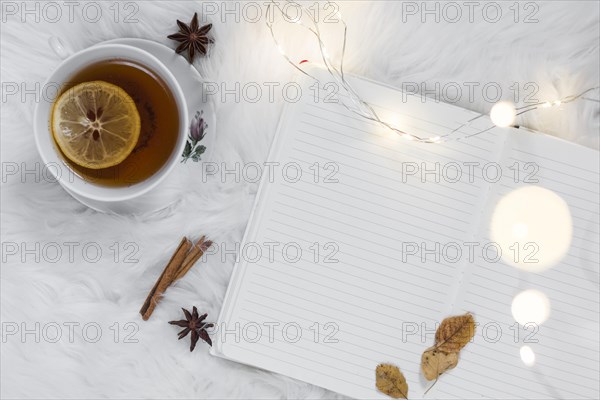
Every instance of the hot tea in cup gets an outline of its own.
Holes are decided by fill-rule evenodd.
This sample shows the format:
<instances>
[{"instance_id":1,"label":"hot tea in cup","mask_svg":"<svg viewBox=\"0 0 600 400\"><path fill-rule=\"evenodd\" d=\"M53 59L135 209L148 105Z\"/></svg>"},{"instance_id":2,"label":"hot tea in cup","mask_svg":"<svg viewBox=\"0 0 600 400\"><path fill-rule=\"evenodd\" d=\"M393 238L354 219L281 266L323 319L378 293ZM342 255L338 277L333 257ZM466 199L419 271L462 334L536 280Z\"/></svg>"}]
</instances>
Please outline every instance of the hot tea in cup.
<instances>
[{"instance_id":1,"label":"hot tea in cup","mask_svg":"<svg viewBox=\"0 0 600 400\"><path fill-rule=\"evenodd\" d=\"M107 186L126 186L141 182L153 175L167 162L177 143L179 121L176 101L168 87L160 77L146 66L124 59L109 59L89 65L74 73L53 105L50 124L54 141L69 167L80 177L89 182Z\"/></svg>"},{"instance_id":2,"label":"hot tea in cup","mask_svg":"<svg viewBox=\"0 0 600 400\"><path fill-rule=\"evenodd\" d=\"M179 83L169 68L153 54L137 47L123 44L102 44L78 52L65 59L48 78L45 87L57 87L56 95L38 103L35 114L34 133L38 150L46 167L60 184L74 197L83 203L98 210L125 213L156 209L165 203L166 198L158 188L181 160L188 136L189 118L187 102Z\"/></svg>"}]
</instances>

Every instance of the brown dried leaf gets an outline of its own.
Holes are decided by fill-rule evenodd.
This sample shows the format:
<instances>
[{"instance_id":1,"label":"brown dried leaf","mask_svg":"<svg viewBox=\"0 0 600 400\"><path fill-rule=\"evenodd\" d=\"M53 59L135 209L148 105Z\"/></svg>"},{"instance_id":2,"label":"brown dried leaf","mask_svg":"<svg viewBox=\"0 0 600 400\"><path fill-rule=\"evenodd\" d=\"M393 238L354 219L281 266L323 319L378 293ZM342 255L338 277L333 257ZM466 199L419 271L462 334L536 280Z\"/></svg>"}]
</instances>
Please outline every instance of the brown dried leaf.
<instances>
[{"instance_id":1,"label":"brown dried leaf","mask_svg":"<svg viewBox=\"0 0 600 400\"><path fill-rule=\"evenodd\" d=\"M469 313L464 315L445 318L436 332L435 339L435 349L448 353L458 353L471 339L475 333L475 322L473 316Z\"/></svg>"},{"instance_id":2,"label":"brown dried leaf","mask_svg":"<svg viewBox=\"0 0 600 400\"><path fill-rule=\"evenodd\" d=\"M396 398L402 398L407 399L408 391L408 386L405 378L398 367L390 364L379 364L376 369L376 386L378 390L391 397Z\"/></svg>"},{"instance_id":3,"label":"brown dried leaf","mask_svg":"<svg viewBox=\"0 0 600 400\"><path fill-rule=\"evenodd\" d=\"M421 363L421 368L425 378L429 381L436 379L442 374L448 370L456 367L458 360L458 353L449 353L438 350L435 346L429 348L423 353Z\"/></svg>"}]
</instances>

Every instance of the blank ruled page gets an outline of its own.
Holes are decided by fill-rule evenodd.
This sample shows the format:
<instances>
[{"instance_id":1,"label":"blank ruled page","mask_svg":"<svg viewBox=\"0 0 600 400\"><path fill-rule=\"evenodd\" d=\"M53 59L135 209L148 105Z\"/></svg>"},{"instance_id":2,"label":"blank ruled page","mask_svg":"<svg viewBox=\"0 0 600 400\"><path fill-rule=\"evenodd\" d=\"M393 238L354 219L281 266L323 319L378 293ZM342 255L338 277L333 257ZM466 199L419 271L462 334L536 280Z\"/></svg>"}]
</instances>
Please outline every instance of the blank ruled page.
<instances>
[{"instance_id":1,"label":"blank ruled page","mask_svg":"<svg viewBox=\"0 0 600 400\"><path fill-rule=\"evenodd\" d=\"M542 399L553 398L598 398L599 354L599 247L600 162L599 152L543 135L514 131L508 142L504 166L518 166L505 169L504 179L494 185L495 196L490 200L488 217L501 197L528 184L519 178L515 184L515 170L520 169L520 176L538 180L537 185L551 190L567 203L572 220L573 230L570 248L564 258L550 269L539 273L523 272L502 262L494 263L480 257L468 269L468 280L456 312L473 311L479 324L476 340L463 351L458 368L438 383L439 396L506 398ZM550 302L550 316L542 325L531 324L526 327L516 325L511 312L511 303L516 294L527 289L535 289L545 294ZM534 366L526 366L521 358L520 351L523 346L529 346L535 355ZM491 236L488 218L482 226L482 242L489 241Z\"/></svg>"},{"instance_id":2,"label":"blank ruled page","mask_svg":"<svg viewBox=\"0 0 600 400\"><path fill-rule=\"evenodd\" d=\"M303 380L355 398L385 398L375 387L375 367L386 361L400 366L409 383L411 398L420 397L426 386L419 375L420 354L431 342L435 323L451 311L462 273L463 263L435 259L436 246L467 241L475 234L490 185L480 177L484 164L499 159L506 135L494 130L465 142L440 145L412 143L350 113L342 105L326 102L326 93L314 93L305 81L302 100L288 106L271 152L270 161L272 176L263 179L255 208L241 248L241 259L236 266L220 318L215 354ZM424 101L416 97L403 98L401 92L358 79L354 86L383 114L402 109L396 114L398 127L426 136L447 133L475 114L446 104Z\"/></svg>"}]
</instances>

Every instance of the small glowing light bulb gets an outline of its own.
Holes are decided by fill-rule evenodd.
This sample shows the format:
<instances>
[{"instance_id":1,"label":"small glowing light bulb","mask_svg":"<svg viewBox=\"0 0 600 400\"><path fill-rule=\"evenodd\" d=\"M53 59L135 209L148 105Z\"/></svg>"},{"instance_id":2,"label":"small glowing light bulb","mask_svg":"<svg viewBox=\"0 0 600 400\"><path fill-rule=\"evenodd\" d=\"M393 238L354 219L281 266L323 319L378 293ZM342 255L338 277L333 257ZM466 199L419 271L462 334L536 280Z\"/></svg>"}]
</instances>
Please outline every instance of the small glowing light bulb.
<instances>
[{"instance_id":1,"label":"small glowing light bulb","mask_svg":"<svg viewBox=\"0 0 600 400\"><path fill-rule=\"evenodd\" d=\"M511 312L515 320L522 325L529 323L533 323L539 325L546 321L550 314L550 301L544 293L534 289L530 289L522 292L515 296L512 302L511 308Z\"/></svg>"},{"instance_id":2,"label":"small glowing light bulb","mask_svg":"<svg viewBox=\"0 0 600 400\"><path fill-rule=\"evenodd\" d=\"M490 113L490 117L492 121L496 126L501 127L507 127L513 125L516 117L516 111L515 107L511 102L503 101L495 104L492 108Z\"/></svg>"},{"instance_id":3,"label":"small glowing light bulb","mask_svg":"<svg viewBox=\"0 0 600 400\"><path fill-rule=\"evenodd\" d=\"M545 102L542 106L544 108L548 108L552 106L553 105L549 102Z\"/></svg>"},{"instance_id":4,"label":"small glowing light bulb","mask_svg":"<svg viewBox=\"0 0 600 400\"><path fill-rule=\"evenodd\" d=\"M501 259L508 264L529 272L540 272L557 265L568 252L572 243L573 223L568 204L558 194L539 186L525 186L505 194L497 203L492 214L490 226L490 237L501 249ZM529 257L531 242L537 246L535 255Z\"/></svg>"},{"instance_id":5,"label":"small glowing light bulb","mask_svg":"<svg viewBox=\"0 0 600 400\"><path fill-rule=\"evenodd\" d=\"M534 365L535 363L536 357L534 352L532 348L528 346L522 346L520 349L520 353L521 359L526 366L530 367Z\"/></svg>"}]
</instances>

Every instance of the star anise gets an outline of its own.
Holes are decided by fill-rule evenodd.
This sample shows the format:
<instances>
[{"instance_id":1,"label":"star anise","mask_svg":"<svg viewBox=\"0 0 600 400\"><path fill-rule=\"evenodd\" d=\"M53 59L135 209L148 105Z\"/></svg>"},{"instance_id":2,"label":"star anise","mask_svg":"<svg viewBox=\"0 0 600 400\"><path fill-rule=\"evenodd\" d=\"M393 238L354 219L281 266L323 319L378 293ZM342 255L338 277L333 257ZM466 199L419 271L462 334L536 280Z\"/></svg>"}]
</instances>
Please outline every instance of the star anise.
<instances>
[{"instance_id":1,"label":"star anise","mask_svg":"<svg viewBox=\"0 0 600 400\"><path fill-rule=\"evenodd\" d=\"M169 35L168 38L182 43L174 50L178 53L181 53L188 49L189 61L191 64L194 60L196 53L206 54L209 43L214 43L213 39L208 37L207 34L212 28L212 23L199 28L197 12L195 13L189 25L177 20L179 32Z\"/></svg>"},{"instance_id":2,"label":"star anise","mask_svg":"<svg viewBox=\"0 0 600 400\"><path fill-rule=\"evenodd\" d=\"M182 307L186 320L170 321L169 324L176 325L184 328L178 335L180 340L186 336L191 332L191 339L190 352L193 351L199 339L201 339L212 346L212 342L206 330L206 329L214 326L214 324L202 322L207 318L207 314L199 315L196 307L194 305L192 313Z\"/></svg>"}]
</instances>

